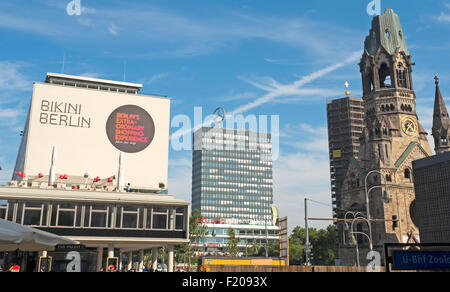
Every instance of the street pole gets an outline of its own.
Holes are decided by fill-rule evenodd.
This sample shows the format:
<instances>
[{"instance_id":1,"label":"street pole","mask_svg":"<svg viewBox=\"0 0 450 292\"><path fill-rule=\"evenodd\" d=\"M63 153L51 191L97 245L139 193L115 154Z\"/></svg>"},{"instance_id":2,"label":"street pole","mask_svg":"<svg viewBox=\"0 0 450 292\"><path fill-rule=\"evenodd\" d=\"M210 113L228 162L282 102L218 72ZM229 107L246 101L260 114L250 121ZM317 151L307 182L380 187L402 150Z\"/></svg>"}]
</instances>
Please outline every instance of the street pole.
<instances>
[{"instance_id":1,"label":"street pole","mask_svg":"<svg viewBox=\"0 0 450 292\"><path fill-rule=\"evenodd\" d=\"M309 266L311 265L309 256L310 254L310 245L309 236L308 217L308 213L307 206L308 198L305 198L305 222L306 240L305 247L306 265Z\"/></svg>"},{"instance_id":2,"label":"street pole","mask_svg":"<svg viewBox=\"0 0 450 292\"><path fill-rule=\"evenodd\" d=\"M387 195L387 181L382 172L381 171L373 170L373 171L368 172L365 178L365 188L366 204L366 208L367 218L369 226L370 247L370 251L373 251L373 245L372 228L371 221L372 223L370 212L370 208L369 204L370 202L369 195L372 190L376 188L383 188L383 186L375 186L371 188L368 191L368 180L369 176L373 173L376 173L380 175L380 183L382 184L383 179L384 181L385 192Z\"/></svg>"},{"instance_id":3,"label":"street pole","mask_svg":"<svg viewBox=\"0 0 450 292\"><path fill-rule=\"evenodd\" d=\"M266 258L270 257L268 255L268 232L267 225L267 221L265 221L265 231L266 235L265 233L266 241Z\"/></svg>"}]
</instances>

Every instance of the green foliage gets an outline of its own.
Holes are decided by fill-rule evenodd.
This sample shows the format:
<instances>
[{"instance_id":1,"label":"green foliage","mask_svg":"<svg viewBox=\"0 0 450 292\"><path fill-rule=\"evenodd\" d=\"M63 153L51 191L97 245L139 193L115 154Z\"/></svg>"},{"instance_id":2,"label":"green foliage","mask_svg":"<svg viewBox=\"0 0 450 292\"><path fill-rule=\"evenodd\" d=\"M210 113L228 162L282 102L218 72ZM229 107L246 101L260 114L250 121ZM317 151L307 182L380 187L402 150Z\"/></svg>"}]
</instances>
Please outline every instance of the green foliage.
<instances>
[{"instance_id":1,"label":"green foliage","mask_svg":"<svg viewBox=\"0 0 450 292\"><path fill-rule=\"evenodd\" d=\"M234 229L229 229L228 232L228 240L226 248L227 248L227 253L232 257L237 257L239 253L238 246L238 241L236 238L235 232Z\"/></svg>"},{"instance_id":2,"label":"green foliage","mask_svg":"<svg viewBox=\"0 0 450 292\"><path fill-rule=\"evenodd\" d=\"M309 234L310 242L313 246L312 251L314 255L314 259L313 264L318 265L334 265L334 261L335 257L334 253L335 225L331 225L324 229L318 230L314 228L309 228ZM298 226L294 228L294 229L289 239L290 259L291 264L303 264L303 247L306 242L306 230Z\"/></svg>"},{"instance_id":3,"label":"green foliage","mask_svg":"<svg viewBox=\"0 0 450 292\"><path fill-rule=\"evenodd\" d=\"M189 225L189 232L191 243L197 243L207 235L208 235L208 227L201 223L202 217L199 210L194 210L190 218Z\"/></svg>"},{"instance_id":4,"label":"green foliage","mask_svg":"<svg viewBox=\"0 0 450 292\"><path fill-rule=\"evenodd\" d=\"M198 258L195 252L193 244L199 243L208 233L208 229L205 225L201 223L202 218L201 214L198 210L194 210L191 215L189 221L189 234L190 242L188 243L179 245L174 247L175 257L175 261L179 263L187 263L196 265L198 261Z\"/></svg>"}]
</instances>

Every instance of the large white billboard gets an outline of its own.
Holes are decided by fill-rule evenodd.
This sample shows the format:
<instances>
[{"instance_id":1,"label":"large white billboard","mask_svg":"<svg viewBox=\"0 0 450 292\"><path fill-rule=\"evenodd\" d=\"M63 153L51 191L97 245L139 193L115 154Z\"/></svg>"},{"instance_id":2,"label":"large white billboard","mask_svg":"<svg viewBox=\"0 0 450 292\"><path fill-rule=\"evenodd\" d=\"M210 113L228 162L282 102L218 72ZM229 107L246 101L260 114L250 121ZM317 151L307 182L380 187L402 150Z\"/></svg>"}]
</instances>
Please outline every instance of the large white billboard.
<instances>
[{"instance_id":1,"label":"large white billboard","mask_svg":"<svg viewBox=\"0 0 450 292\"><path fill-rule=\"evenodd\" d=\"M35 83L30 111L23 171L29 176L35 176L41 173L48 174L50 167L53 147L57 148L56 173L81 177L87 173L92 178L98 176L102 178L117 176L120 152L124 153L124 168L125 183L137 189L159 189L162 182L167 187L168 156L170 115L170 99L141 95L129 94L56 85L45 83Z\"/></svg>"}]
</instances>

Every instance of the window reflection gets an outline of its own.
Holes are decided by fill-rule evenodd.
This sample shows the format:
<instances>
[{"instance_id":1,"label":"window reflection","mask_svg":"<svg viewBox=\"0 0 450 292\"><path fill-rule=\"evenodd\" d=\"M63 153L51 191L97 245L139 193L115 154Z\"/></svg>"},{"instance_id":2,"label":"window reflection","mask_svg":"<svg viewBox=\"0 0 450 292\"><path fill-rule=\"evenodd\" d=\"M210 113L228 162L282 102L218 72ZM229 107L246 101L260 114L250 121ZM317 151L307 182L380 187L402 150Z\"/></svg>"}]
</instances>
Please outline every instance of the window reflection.
<instances>
[{"instance_id":1,"label":"window reflection","mask_svg":"<svg viewBox=\"0 0 450 292\"><path fill-rule=\"evenodd\" d=\"M41 224L41 210L26 210L24 216L24 220L23 224L25 225L40 226Z\"/></svg>"},{"instance_id":2,"label":"window reflection","mask_svg":"<svg viewBox=\"0 0 450 292\"><path fill-rule=\"evenodd\" d=\"M154 214L153 217L153 229L167 229L167 215L158 214Z\"/></svg>"}]
</instances>

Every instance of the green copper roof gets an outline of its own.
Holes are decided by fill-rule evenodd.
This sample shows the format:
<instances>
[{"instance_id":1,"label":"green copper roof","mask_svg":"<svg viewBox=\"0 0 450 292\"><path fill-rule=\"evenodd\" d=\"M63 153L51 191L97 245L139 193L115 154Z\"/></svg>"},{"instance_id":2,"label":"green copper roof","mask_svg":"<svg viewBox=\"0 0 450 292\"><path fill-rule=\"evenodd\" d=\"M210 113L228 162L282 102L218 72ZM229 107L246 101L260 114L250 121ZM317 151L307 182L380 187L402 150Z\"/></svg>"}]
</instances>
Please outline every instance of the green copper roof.
<instances>
[{"instance_id":1,"label":"green copper roof","mask_svg":"<svg viewBox=\"0 0 450 292\"><path fill-rule=\"evenodd\" d=\"M407 148L402 155L397 161L394 166L398 168L401 165L411 152L414 148L416 146L417 146L421 149L423 153L425 153L427 157L429 156L423 148L418 142L412 142Z\"/></svg>"},{"instance_id":2,"label":"green copper roof","mask_svg":"<svg viewBox=\"0 0 450 292\"><path fill-rule=\"evenodd\" d=\"M400 22L398 15L391 9L386 9L384 14L374 17L371 30L365 41L365 51L370 55L375 55L375 54L381 45L389 54L393 55L399 46L409 57L410 53L407 47L403 31Z\"/></svg>"},{"instance_id":3,"label":"green copper roof","mask_svg":"<svg viewBox=\"0 0 450 292\"><path fill-rule=\"evenodd\" d=\"M350 161L354 166L357 170L361 178L364 180L366 176L366 172L361 168L358 162L354 157L350 157Z\"/></svg>"}]
</instances>

